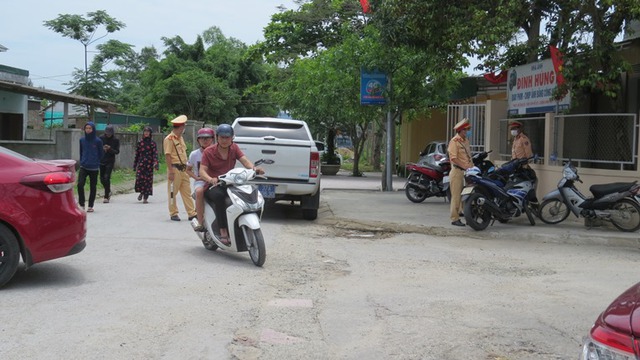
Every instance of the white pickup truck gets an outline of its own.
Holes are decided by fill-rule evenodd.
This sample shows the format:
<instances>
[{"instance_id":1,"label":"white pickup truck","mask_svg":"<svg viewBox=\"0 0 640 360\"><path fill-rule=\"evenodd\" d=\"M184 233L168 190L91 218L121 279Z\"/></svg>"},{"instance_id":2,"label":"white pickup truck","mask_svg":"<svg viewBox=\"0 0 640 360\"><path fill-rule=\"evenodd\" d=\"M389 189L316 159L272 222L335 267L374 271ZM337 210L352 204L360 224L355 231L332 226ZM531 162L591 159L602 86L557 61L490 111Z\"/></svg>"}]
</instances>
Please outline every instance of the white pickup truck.
<instances>
[{"instance_id":1,"label":"white pickup truck","mask_svg":"<svg viewBox=\"0 0 640 360\"><path fill-rule=\"evenodd\" d=\"M315 220L318 214L320 191L320 156L306 122L298 120L258 117L244 117L235 119L232 125L235 137L234 141L251 161L262 159L267 161L260 166L264 168L267 179L254 179L266 200L278 201L280 200L299 201L304 219Z\"/></svg>"}]
</instances>

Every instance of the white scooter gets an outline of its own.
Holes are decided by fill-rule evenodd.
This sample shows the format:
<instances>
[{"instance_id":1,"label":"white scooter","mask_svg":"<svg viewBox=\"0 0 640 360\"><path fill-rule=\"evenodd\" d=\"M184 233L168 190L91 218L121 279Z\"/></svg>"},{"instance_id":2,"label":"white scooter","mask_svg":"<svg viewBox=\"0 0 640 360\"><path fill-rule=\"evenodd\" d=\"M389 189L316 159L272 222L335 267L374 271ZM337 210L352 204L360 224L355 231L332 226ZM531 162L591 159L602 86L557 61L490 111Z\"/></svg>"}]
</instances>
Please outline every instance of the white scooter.
<instances>
[{"instance_id":1,"label":"white scooter","mask_svg":"<svg viewBox=\"0 0 640 360\"><path fill-rule=\"evenodd\" d=\"M264 199L257 186L247 182L257 177L255 170L243 168L235 168L220 176L218 186L226 187L228 195L226 212L229 228L229 246L220 241L220 230L212 204L205 197L204 212L204 223L205 231L201 232L196 231L206 249L214 251L219 248L231 251L239 252L248 251L252 261L257 266L262 266L266 259L266 251L263 236L260 225L260 221L264 206ZM199 224L195 218L191 223L194 228Z\"/></svg>"}]
</instances>

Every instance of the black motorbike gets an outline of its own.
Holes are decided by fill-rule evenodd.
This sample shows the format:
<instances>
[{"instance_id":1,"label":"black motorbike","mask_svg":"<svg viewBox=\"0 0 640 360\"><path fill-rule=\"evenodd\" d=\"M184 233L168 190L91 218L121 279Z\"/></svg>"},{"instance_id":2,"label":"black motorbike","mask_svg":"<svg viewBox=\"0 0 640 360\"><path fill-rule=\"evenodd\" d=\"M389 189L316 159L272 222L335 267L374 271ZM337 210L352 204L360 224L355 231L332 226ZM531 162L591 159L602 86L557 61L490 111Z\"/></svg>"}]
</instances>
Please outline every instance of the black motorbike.
<instances>
[{"instance_id":1,"label":"black motorbike","mask_svg":"<svg viewBox=\"0 0 640 360\"><path fill-rule=\"evenodd\" d=\"M495 220L506 222L525 213L531 225L535 225L534 211L530 203L535 197L537 178L534 171L526 166L532 158L514 159L504 164L499 168L486 174L482 174L479 169L470 169L465 172L465 180L467 185L462 192L462 199L464 206L464 216L467 224L475 230L484 230Z\"/></svg>"}]
</instances>

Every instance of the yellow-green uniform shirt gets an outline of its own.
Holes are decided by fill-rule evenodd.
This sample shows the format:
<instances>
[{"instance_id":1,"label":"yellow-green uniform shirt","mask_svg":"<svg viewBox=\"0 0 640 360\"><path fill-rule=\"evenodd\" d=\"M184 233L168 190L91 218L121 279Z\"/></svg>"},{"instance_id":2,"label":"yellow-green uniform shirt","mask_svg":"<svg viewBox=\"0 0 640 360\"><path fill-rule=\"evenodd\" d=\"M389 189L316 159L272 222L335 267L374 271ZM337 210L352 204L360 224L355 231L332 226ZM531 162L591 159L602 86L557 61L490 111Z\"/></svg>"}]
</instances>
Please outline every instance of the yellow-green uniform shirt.
<instances>
[{"instance_id":1,"label":"yellow-green uniform shirt","mask_svg":"<svg viewBox=\"0 0 640 360\"><path fill-rule=\"evenodd\" d=\"M512 159L529 158L533 156L531 145L529 138L525 135L521 133L514 138L512 146Z\"/></svg>"},{"instance_id":2,"label":"yellow-green uniform shirt","mask_svg":"<svg viewBox=\"0 0 640 360\"><path fill-rule=\"evenodd\" d=\"M470 143L468 139L464 139L458 134L453 137L449 143L448 147L449 159L451 162L452 166L455 164L453 160L457 159L459 163L464 164L463 169L471 168L473 164L471 157Z\"/></svg>"},{"instance_id":3,"label":"yellow-green uniform shirt","mask_svg":"<svg viewBox=\"0 0 640 360\"><path fill-rule=\"evenodd\" d=\"M182 136L179 137L172 133L166 136L163 142L164 155L170 155L171 159L171 164L182 164L186 165L188 160L186 152L186 145Z\"/></svg>"}]
</instances>

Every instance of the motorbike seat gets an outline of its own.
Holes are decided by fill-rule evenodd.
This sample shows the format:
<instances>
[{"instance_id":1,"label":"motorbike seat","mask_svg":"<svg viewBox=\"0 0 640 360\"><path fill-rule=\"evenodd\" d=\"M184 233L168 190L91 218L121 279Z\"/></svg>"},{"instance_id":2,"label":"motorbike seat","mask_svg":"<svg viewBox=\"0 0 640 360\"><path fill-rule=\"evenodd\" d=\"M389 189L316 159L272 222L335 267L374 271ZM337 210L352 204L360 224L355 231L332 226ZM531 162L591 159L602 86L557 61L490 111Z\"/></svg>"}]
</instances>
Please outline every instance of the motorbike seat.
<instances>
[{"instance_id":1,"label":"motorbike seat","mask_svg":"<svg viewBox=\"0 0 640 360\"><path fill-rule=\"evenodd\" d=\"M596 199L612 193L621 192L629 190L632 186L636 184L636 182L625 182L627 183L619 182L615 183L605 184L600 184L592 185L589 189Z\"/></svg>"}]
</instances>

